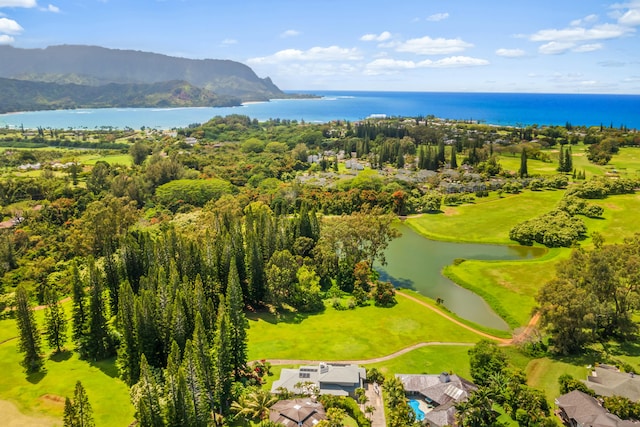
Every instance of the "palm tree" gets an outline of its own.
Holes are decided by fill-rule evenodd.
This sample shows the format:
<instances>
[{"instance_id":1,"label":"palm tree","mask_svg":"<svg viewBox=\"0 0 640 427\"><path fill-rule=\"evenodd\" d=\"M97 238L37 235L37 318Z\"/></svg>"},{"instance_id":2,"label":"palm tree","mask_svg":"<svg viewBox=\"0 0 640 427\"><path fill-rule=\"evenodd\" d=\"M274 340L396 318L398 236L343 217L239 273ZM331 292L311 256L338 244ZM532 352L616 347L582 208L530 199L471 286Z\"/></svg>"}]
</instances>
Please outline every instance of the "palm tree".
<instances>
[{"instance_id":1,"label":"palm tree","mask_svg":"<svg viewBox=\"0 0 640 427\"><path fill-rule=\"evenodd\" d=\"M367 415L368 419L371 420L372 416L376 409L375 406L371 405L367 405L364 410L364 411Z\"/></svg>"},{"instance_id":2,"label":"palm tree","mask_svg":"<svg viewBox=\"0 0 640 427\"><path fill-rule=\"evenodd\" d=\"M486 387L481 387L470 395L467 401L460 402L454 406L457 412L456 416L458 423L461 427L485 427L494 425L497 418L495 411L492 410L493 400L493 391Z\"/></svg>"},{"instance_id":3,"label":"palm tree","mask_svg":"<svg viewBox=\"0 0 640 427\"><path fill-rule=\"evenodd\" d=\"M366 395L366 391L364 388L360 387L355 390L356 399L358 403L362 406L364 406L369 400L367 396Z\"/></svg>"},{"instance_id":4,"label":"palm tree","mask_svg":"<svg viewBox=\"0 0 640 427\"><path fill-rule=\"evenodd\" d=\"M385 398L389 407L397 407L398 405L406 400L405 394L404 387L401 381L397 377L393 377L385 381L383 388L386 394Z\"/></svg>"},{"instance_id":5,"label":"palm tree","mask_svg":"<svg viewBox=\"0 0 640 427\"><path fill-rule=\"evenodd\" d=\"M267 419L268 421L270 407L277 402L278 398L267 391L258 389L257 389L240 398L240 400L232 403L231 408L235 413L245 418L245 421L251 420L260 421L262 426Z\"/></svg>"}]
</instances>

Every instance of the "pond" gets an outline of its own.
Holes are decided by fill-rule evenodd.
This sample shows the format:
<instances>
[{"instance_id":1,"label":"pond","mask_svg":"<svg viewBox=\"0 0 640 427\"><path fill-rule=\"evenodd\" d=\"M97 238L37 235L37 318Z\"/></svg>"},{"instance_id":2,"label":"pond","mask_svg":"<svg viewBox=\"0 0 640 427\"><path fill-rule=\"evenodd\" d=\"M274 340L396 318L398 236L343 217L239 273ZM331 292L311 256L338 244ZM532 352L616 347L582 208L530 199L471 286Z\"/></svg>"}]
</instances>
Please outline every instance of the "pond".
<instances>
[{"instance_id":1,"label":"pond","mask_svg":"<svg viewBox=\"0 0 640 427\"><path fill-rule=\"evenodd\" d=\"M540 256L546 251L542 248L516 246L458 243L430 240L420 235L403 223L398 226L402 236L392 241L385 253L387 265L383 267L377 266L376 270L380 273L380 279L392 282L395 286L414 290L433 299L441 298L447 308L459 316L484 326L502 330L509 330L508 326L489 306L480 296L459 286L441 274L442 269L458 258L481 260L509 260L528 259Z\"/></svg>"}]
</instances>

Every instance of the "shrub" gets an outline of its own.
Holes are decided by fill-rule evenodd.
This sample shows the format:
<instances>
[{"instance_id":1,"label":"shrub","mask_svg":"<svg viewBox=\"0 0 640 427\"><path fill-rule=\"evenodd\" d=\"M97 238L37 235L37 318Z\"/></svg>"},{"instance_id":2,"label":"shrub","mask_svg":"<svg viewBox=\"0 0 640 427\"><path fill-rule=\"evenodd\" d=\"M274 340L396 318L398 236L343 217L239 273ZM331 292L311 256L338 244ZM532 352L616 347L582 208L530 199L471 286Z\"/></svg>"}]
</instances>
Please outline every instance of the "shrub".
<instances>
[{"instance_id":1,"label":"shrub","mask_svg":"<svg viewBox=\"0 0 640 427\"><path fill-rule=\"evenodd\" d=\"M162 185L156 189L156 196L159 202L167 206L172 206L176 207L179 201L184 204L189 204L194 206L201 207L209 201L219 199L222 195L231 193L233 187L229 182L219 179L197 180L181 179L183 180L175 180Z\"/></svg>"}]
</instances>

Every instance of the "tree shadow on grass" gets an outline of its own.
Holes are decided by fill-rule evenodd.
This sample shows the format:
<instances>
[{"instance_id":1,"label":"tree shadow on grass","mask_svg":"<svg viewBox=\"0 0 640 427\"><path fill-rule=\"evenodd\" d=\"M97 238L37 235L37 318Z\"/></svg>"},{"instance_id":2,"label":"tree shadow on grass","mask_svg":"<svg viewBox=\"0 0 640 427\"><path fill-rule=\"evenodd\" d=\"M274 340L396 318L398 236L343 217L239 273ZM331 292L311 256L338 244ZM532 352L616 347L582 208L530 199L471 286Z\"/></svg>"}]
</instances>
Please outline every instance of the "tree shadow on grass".
<instances>
[{"instance_id":1,"label":"tree shadow on grass","mask_svg":"<svg viewBox=\"0 0 640 427\"><path fill-rule=\"evenodd\" d=\"M272 313L265 311L261 312L251 313L246 316L251 321L255 321L262 320L268 323L273 324L283 323L294 324L299 324L310 316L315 313L291 312L284 312Z\"/></svg>"},{"instance_id":2,"label":"tree shadow on grass","mask_svg":"<svg viewBox=\"0 0 640 427\"><path fill-rule=\"evenodd\" d=\"M47 374L46 370L42 369L40 371L34 372L31 373L26 376L27 381L31 383L32 384L38 384Z\"/></svg>"},{"instance_id":3,"label":"tree shadow on grass","mask_svg":"<svg viewBox=\"0 0 640 427\"><path fill-rule=\"evenodd\" d=\"M49 360L53 361L54 362L62 362L68 360L72 357L73 352L69 350L61 350L63 351L53 353L49 356Z\"/></svg>"},{"instance_id":4,"label":"tree shadow on grass","mask_svg":"<svg viewBox=\"0 0 640 427\"><path fill-rule=\"evenodd\" d=\"M108 376L112 378L118 378L119 374L118 369L115 362L115 356L107 359L96 361L89 361L90 365L99 369Z\"/></svg>"},{"instance_id":5,"label":"tree shadow on grass","mask_svg":"<svg viewBox=\"0 0 640 427\"><path fill-rule=\"evenodd\" d=\"M393 277L393 276L384 271L378 271L379 275L379 280L385 282L390 282L397 288L401 288L406 289L415 290L414 281L410 279Z\"/></svg>"}]
</instances>

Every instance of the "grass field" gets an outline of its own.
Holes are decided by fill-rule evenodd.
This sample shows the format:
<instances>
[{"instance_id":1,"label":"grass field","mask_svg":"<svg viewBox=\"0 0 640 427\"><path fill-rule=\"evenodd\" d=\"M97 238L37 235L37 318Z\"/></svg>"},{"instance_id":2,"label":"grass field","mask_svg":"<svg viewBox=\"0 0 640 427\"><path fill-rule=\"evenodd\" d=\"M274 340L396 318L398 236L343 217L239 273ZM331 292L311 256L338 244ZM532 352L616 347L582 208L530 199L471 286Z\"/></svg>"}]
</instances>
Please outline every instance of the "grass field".
<instances>
[{"instance_id":1,"label":"grass field","mask_svg":"<svg viewBox=\"0 0 640 427\"><path fill-rule=\"evenodd\" d=\"M480 337L474 333L453 324L441 316L407 299L397 297L398 303L392 308L381 308L373 306L359 307L353 310L337 310L332 307L327 307L324 313L312 315L292 314L277 322L274 316L269 314L251 314L249 318L250 328L248 332L249 346L249 360L266 359L307 359L333 361L366 359L388 355L401 349L420 342L453 342L476 343Z\"/></svg>"},{"instance_id":2,"label":"grass field","mask_svg":"<svg viewBox=\"0 0 640 427\"><path fill-rule=\"evenodd\" d=\"M545 213L552 209L562 197L565 191L551 191L533 192L528 190L519 194L506 196L502 198L478 199L475 203L452 207L443 206L444 213L436 214L425 214L407 219L406 223L418 232L426 237L438 240L481 243L514 244L509 238L509 230L515 225L523 221Z\"/></svg>"},{"instance_id":3,"label":"grass field","mask_svg":"<svg viewBox=\"0 0 640 427\"><path fill-rule=\"evenodd\" d=\"M609 164L603 166L594 164L588 161L586 154L587 147L582 144L571 146L573 164L574 168L579 171L585 171L587 177L594 175L602 175L606 173L610 173L614 171L621 175L637 176L640 172L640 149L635 147L624 147L620 148L619 152L613 156ZM555 148L542 150L548 154L551 160L550 162L545 162L533 159L528 159L527 164L527 168L530 175L552 175L557 173L559 150L556 146ZM504 170L510 171L516 173L520 167L520 154L513 155L504 153L499 158L499 162Z\"/></svg>"},{"instance_id":4,"label":"grass field","mask_svg":"<svg viewBox=\"0 0 640 427\"><path fill-rule=\"evenodd\" d=\"M72 397L76 381L80 380L85 388L90 402L93 408L96 426L127 426L134 420L134 410L129 399L129 388L117 376L117 370L113 359L92 363L78 359L78 354L70 350L54 356L43 340L43 350L47 353L44 373L26 376L20 364L22 355L18 352L17 327L14 319L0 320L0 370L3 374L0 383L0 401L7 401L14 405L20 413L14 413L17 423L21 415L25 417L23 421L29 421L33 417L44 425L62 425L62 419L65 397ZM39 309L36 313L36 319L39 325L43 324L44 311ZM65 306L66 313L70 313L69 302ZM58 424L51 420L58 420Z\"/></svg>"},{"instance_id":5,"label":"grass field","mask_svg":"<svg viewBox=\"0 0 640 427\"><path fill-rule=\"evenodd\" d=\"M446 275L456 282L482 296L497 314L502 316L511 328L526 325L536 304L534 298L542 285L553 278L555 274L555 265L559 260L568 258L570 249L552 249L543 257L531 260L515 261L485 261L469 260L457 265L446 266Z\"/></svg>"}]
</instances>

